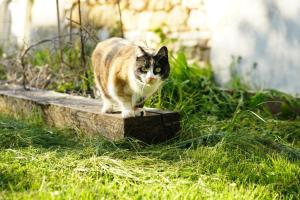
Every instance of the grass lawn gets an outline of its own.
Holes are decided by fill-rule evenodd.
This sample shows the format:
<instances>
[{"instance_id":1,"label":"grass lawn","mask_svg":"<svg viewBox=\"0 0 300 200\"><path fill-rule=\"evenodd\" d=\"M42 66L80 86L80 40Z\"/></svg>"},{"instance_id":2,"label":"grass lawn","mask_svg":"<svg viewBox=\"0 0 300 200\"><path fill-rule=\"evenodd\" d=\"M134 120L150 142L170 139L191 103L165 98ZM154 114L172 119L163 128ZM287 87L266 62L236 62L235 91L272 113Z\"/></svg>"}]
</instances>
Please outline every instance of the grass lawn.
<instances>
[{"instance_id":1,"label":"grass lawn","mask_svg":"<svg viewBox=\"0 0 300 200\"><path fill-rule=\"evenodd\" d=\"M99 137L87 138L78 130L60 130L48 127L37 118L17 119L0 113L0 199L173 199L293 199L300 199L300 118L289 110L289 106L300 108L300 103L295 101L292 97L276 93L284 102L279 115L273 116L266 109L266 104L272 97L274 91L260 92L250 98L243 90L231 94L218 90L213 82L211 71L189 66L183 54L179 54L176 58L171 59L172 72L164 87L147 102L147 106L165 108L179 111L182 116L182 131L177 137L165 143L156 145L147 145L135 140L129 139L113 143ZM235 83L239 87L239 78Z\"/></svg>"},{"instance_id":2,"label":"grass lawn","mask_svg":"<svg viewBox=\"0 0 300 200\"><path fill-rule=\"evenodd\" d=\"M35 120L19 120L0 114L0 199L248 199L300 199L300 120L286 121L281 121L270 118L264 118L265 122L248 112L241 112L232 118L220 120L213 116L192 115L182 119L183 129L181 136L167 143L156 145L147 145L129 139L116 143L109 142L99 138L90 138L82 137L82 133L69 130L59 130L50 128Z\"/></svg>"}]
</instances>

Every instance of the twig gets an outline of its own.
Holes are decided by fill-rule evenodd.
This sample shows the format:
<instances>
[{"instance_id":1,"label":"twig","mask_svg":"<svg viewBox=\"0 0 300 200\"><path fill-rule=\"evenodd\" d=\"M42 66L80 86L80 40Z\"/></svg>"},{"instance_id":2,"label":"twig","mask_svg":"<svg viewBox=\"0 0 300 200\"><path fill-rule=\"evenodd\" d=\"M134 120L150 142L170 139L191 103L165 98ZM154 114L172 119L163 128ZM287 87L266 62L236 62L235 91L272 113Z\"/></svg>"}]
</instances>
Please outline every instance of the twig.
<instances>
[{"instance_id":1,"label":"twig","mask_svg":"<svg viewBox=\"0 0 300 200\"><path fill-rule=\"evenodd\" d=\"M79 22L74 21L74 20L67 17L65 18L70 21L70 22L79 25L77 26L81 26L82 30L86 32L91 39L95 42L99 42L99 39L92 34L88 29L81 25L80 24Z\"/></svg>"},{"instance_id":2,"label":"twig","mask_svg":"<svg viewBox=\"0 0 300 200\"><path fill-rule=\"evenodd\" d=\"M59 4L59 0L56 0L56 4L57 16L57 24L58 32L59 42L59 46L61 55L62 57L62 48L61 33L61 28L60 17Z\"/></svg>"},{"instance_id":3,"label":"twig","mask_svg":"<svg viewBox=\"0 0 300 200\"><path fill-rule=\"evenodd\" d=\"M86 85L88 90L90 89L90 85L88 81L88 72L87 74L88 68L86 64L85 52L85 48L83 34L82 22L81 15L81 5L80 0L76 1L78 2L78 8L79 20L80 30L79 28L80 33L81 49L81 65L85 68L85 72L84 75L86 79L85 80Z\"/></svg>"},{"instance_id":4,"label":"twig","mask_svg":"<svg viewBox=\"0 0 300 200\"><path fill-rule=\"evenodd\" d=\"M39 42L35 44L30 46L26 49L25 50L21 57L21 63L23 76L22 85L24 90L28 90L30 89L26 87L27 80L25 68L26 68L25 63L25 58L26 54L30 51L29 50L41 44L52 41L54 40L48 39L44 39L46 40L39 41Z\"/></svg>"},{"instance_id":5,"label":"twig","mask_svg":"<svg viewBox=\"0 0 300 200\"><path fill-rule=\"evenodd\" d=\"M69 29L69 35L70 33L69 41L72 42L72 38L73 40L72 35L72 29L73 31L72 25L73 11L74 7L75 9L76 3L73 3L70 9L70 13L69 18L65 17L71 21Z\"/></svg>"},{"instance_id":6,"label":"twig","mask_svg":"<svg viewBox=\"0 0 300 200\"><path fill-rule=\"evenodd\" d=\"M80 0L78 0L78 8L79 20L80 30L79 28L80 33L81 49L81 56L82 64L85 68L86 67L85 52L84 40L83 35L82 21L81 16L81 5Z\"/></svg>"},{"instance_id":7,"label":"twig","mask_svg":"<svg viewBox=\"0 0 300 200\"><path fill-rule=\"evenodd\" d=\"M118 0L117 3L118 10L119 16L120 25L121 37L124 38L124 34L123 27L122 17L120 5L120 0Z\"/></svg>"},{"instance_id":8,"label":"twig","mask_svg":"<svg viewBox=\"0 0 300 200\"><path fill-rule=\"evenodd\" d=\"M59 49L60 65L60 74L63 80L64 83L64 75L63 54L62 43L61 30L60 15L59 4L59 0L56 0L56 4L57 18L57 24L59 40Z\"/></svg>"},{"instance_id":9,"label":"twig","mask_svg":"<svg viewBox=\"0 0 300 200\"><path fill-rule=\"evenodd\" d=\"M70 35L68 34L64 35L58 36L51 38L42 40L30 46L26 49L24 51L22 55L21 56L22 75L23 76L22 85L25 90L29 90L30 89L26 87L27 79L26 74L26 70L25 57L30 50L35 47L48 42L52 42L56 39L58 39L63 37L67 37ZM77 35L79 34L75 34L73 35Z\"/></svg>"}]
</instances>

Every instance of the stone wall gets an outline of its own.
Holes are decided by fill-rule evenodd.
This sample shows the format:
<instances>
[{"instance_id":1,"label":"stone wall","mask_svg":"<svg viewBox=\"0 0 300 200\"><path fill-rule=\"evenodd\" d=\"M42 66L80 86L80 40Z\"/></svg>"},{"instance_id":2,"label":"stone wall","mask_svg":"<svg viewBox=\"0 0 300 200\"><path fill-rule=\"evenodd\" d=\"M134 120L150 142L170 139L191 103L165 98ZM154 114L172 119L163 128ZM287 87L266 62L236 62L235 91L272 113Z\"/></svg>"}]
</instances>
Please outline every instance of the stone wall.
<instances>
[{"instance_id":1,"label":"stone wall","mask_svg":"<svg viewBox=\"0 0 300 200\"><path fill-rule=\"evenodd\" d=\"M209 49L210 32L207 26L206 13L203 0L120 0L120 7L122 18L122 27L125 38L134 41L145 42L147 46L155 48L159 45L165 44L174 51L184 49L187 53L189 58L199 61L209 62ZM0 42L1 46L14 52L16 47L21 49L25 46L57 35L56 1L34 0L0 0L0 29L1 33ZM81 0L82 20L83 24L92 28L92 30L96 30L97 36L100 40L120 34L120 13L118 7L117 0ZM79 18L77 0L59 0L62 29L67 32L70 26L78 28L78 24Z\"/></svg>"},{"instance_id":2,"label":"stone wall","mask_svg":"<svg viewBox=\"0 0 300 200\"><path fill-rule=\"evenodd\" d=\"M300 83L299 79L300 69L300 1L290 0L283 1L279 0L266 1L256 0L159 0L120 0L120 4L124 33L126 38L137 41L142 40L149 46L156 46L160 43L162 38L166 37L165 42L170 49L175 51L183 47L193 60L210 61L213 67L216 79L224 86L231 80L231 67L235 58L241 58L239 63L235 62L235 71L242 80L257 89L266 88L274 88L300 96ZM54 0L0 0L0 46L13 47L18 46L18 48L27 43L33 43L42 39L57 36L56 4ZM83 21L84 25L91 25L94 30L98 30L97 35L101 40L116 34L120 27L117 0L81 0ZM78 9L77 0L60 0L61 20L66 34L70 24L69 17L78 22ZM11 45L15 42L19 45Z\"/></svg>"},{"instance_id":3,"label":"stone wall","mask_svg":"<svg viewBox=\"0 0 300 200\"><path fill-rule=\"evenodd\" d=\"M209 61L209 46L210 32L207 26L206 13L205 8L203 4L203 0L120 0L120 6L122 18L122 23L124 32L124 36L130 40L137 41L142 41L151 47L157 47L161 42L170 44L172 49L176 51L183 47L189 53L190 57L196 60ZM82 5L82 19L84 23L92 26L100 30L99 34L100 40L110 36L109 30L115 30L120 28L119 13L117 4L117 0L86 0ZM66 17L70 18L71 15L73 21L78 21L78 6L75 0L67 10ZM167 38L162 41L165 36ZM168 43L169 40L173 42Z\"/></svg>"}]
</instances>

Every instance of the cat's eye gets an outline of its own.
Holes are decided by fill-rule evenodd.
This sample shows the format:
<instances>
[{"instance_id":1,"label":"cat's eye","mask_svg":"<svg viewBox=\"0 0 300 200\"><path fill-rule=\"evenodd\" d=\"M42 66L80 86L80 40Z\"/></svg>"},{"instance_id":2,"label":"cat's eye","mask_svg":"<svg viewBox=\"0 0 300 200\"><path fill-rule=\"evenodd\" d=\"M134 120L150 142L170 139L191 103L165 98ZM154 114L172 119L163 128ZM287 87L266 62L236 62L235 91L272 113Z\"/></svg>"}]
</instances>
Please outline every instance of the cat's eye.
<instances>
[{"instance_id":1,"label":"cat's eye","mask_svg":"<svg viewBox=\"0 0 300 200\"><path fill-rule=\"evenodd\" d=\"M148 67L144 66L142 66L141 69L142 72L147 72L148 71Z\"/></svg>"},{"instance_id":2,"label":"cat's eye","mask_svg":"<svg viewBox=\"0 0 300 200\"><path fill-rule=\"evenodd\" d=\"M161 68L157 67L159 68L155 68L155 73L160 73L161 72Z\"/></svg>"}]
</instances>

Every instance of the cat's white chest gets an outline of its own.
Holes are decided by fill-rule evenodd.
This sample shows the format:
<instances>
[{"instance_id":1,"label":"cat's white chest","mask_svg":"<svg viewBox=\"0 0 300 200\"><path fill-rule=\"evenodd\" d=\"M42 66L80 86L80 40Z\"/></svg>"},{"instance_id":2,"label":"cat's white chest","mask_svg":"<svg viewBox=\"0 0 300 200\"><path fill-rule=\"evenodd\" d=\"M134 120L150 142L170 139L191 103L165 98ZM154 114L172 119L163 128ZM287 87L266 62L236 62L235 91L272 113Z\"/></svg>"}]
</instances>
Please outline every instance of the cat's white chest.
<instances>
[{"instance_id":1,"label":"cat's white chest","mask_svg":"<svg viewBox=\"0 0 300 200\"><path fill-rule=\"evenodd\" d=\"M134 104L138 103L142 101L144 101L154 93L157 91L161 84L161 82L157 82L157 83L150 85L139 85L139 92L138 92L133 95L133 99L132 99Z\"/></svg>"},{"instance_id":2,"label":"cat's white chest","mask_svg":"<svg viewBox=\"0 0 300 200\"><path fill-rule=\"evenodd\" d=\"M147 98L157 91L160 86L162 82L161 81L157 81L156 83L150 85L146 85L142 86L141 91L141 95L146 97Z\"/></svg>"}]
</instances>

